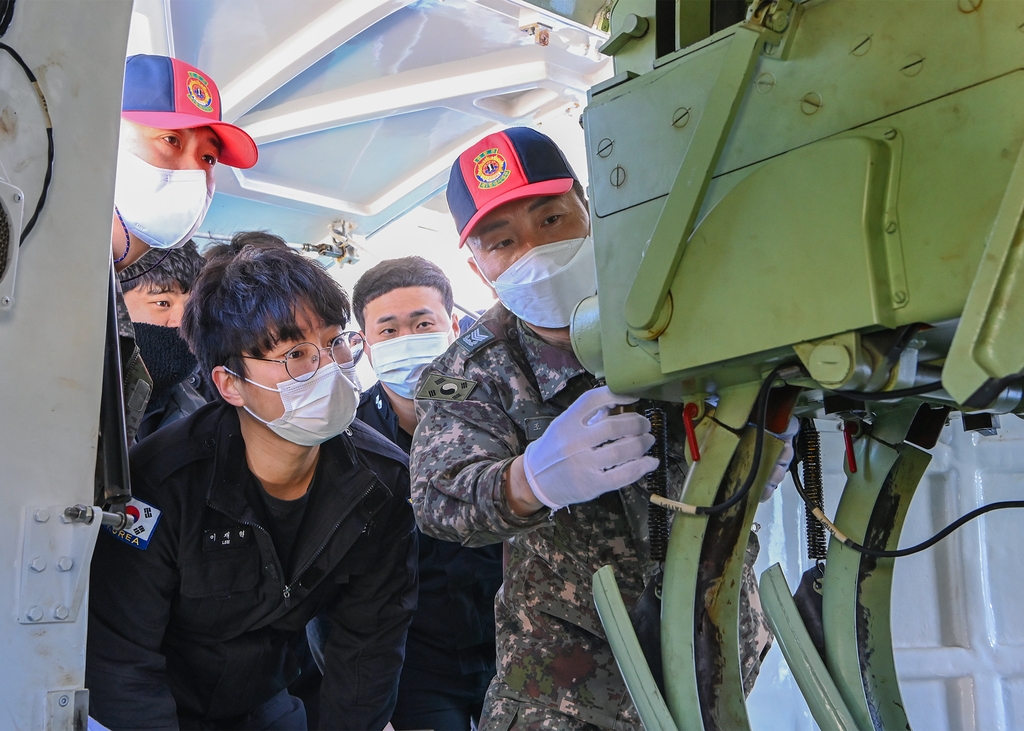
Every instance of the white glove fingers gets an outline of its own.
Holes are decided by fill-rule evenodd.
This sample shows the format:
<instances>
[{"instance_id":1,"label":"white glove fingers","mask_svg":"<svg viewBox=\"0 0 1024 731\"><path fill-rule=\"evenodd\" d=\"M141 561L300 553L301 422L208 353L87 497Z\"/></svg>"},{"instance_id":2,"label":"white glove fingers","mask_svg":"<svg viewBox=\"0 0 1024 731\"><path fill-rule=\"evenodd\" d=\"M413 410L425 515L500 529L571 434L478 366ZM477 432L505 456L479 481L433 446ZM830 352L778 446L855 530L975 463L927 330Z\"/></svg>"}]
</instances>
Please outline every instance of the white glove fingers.
<instances>
[{"instance_id":1,"label":"white glove fingers","mask_svg":"<svg viewBox=\"0 0 1024 731\"><path fill-rule=\"evenodd\" d=\"M598 446L606 442L626 437L637 436L650 433L651 427L650 421L645 417L639 414L631 412L609 416L588 426L588 441L594 446Z\"/></svg>"},{"instance_id":2,"label":"white glove fingers","mask_svg":"<svg viewBox=\"0 0 1024 731\"><path fill-rule=\"evenodd\" d=\"M604 479L608 480L610 484L615 485L610 489L619 489L636 482L659 466L659 461L655 458L648 455L641 458L629 461L607 470L603 474Z\"/></svg>"},{"instance_id":3,"label":"white glove fingers","mask_svg":"<svg viewBox=\"0 0 1024 731\"><path fill-rule=\"evenodd\" d=\"M621 396L613 393L606 385L602 387L595 388L585 393L572 404L565 414L572 412L574 418L579 418L581 423L586 424L602 409L635 403L639 397Z\"/></svg>"},{"instance_id":4,"label":"white glove fingers","mask_svg":"<svg viewBox=\"0 0 1024 731\"><path fill-rule=\"evenodd\" d=\"M590 456L591 464L600 469L606 471L627 462L641 458L648 452L655 440L652 434L624 437L607 443L593 450Z\"/></svg>"}]
</instances>

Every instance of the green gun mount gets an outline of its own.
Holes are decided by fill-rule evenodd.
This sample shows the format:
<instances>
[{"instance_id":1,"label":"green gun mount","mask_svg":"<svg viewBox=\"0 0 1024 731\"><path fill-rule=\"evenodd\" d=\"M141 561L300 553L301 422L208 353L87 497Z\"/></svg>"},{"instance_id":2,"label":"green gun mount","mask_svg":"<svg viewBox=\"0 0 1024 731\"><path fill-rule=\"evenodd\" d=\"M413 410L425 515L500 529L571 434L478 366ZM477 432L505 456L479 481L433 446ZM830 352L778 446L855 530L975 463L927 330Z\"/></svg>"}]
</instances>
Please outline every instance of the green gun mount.
<instances>
[{"instance_id":1,"label":"green gun mount","mask_svg":"<svg viewBox=\"0 0 1024 731\"><path fill-rule=\"evenodd\" d=\"M598 271L598 295L581 303L574 316L571 338L581 362L617 392L718 408L685 485L684 502L703 506L728 497L732 475L751 449L742 436L760 383L773 368L792 365L786 382L804 389L796 413L815 414L827 392L866 398L855 414L867 435L853 447L862 469L850 477L834 523L851 539L874 548L895 549L911 497L928 460L927 443L906 439L935 406L969 411L1022 412L1024 357L1024 118L1018 102L1024 95L1024 2L947 0L754 0L742 22L716 30L714 17L722 2L622 0L611 9L611 37L604 49L615 56L615 77L592 88L584 122L588 152L591 216ZM670 541L662 609L663 700L629 641L613 643L623 674L649 729L666 727L667 712L678 728L742 728L748 724L735 652L737 593L703 591L735 566L746 541L729 521L752 522L754 496L719 517L676 516ZM786 601L771 601L771 621L821 728L908 729L896 676L888 624L893 559L870 559L832 540L824 589L825 656L820 664L795 661L807 652ZM615 622L614 582L607 573L595 577L595 596L603 615ZM886 392L941 382L941 388L912 398L878 400ZM765 593L781 598L779 575L765 575ZM710 644L699 635L711 622L722 640Z\"/></svg>"}]
</instances>

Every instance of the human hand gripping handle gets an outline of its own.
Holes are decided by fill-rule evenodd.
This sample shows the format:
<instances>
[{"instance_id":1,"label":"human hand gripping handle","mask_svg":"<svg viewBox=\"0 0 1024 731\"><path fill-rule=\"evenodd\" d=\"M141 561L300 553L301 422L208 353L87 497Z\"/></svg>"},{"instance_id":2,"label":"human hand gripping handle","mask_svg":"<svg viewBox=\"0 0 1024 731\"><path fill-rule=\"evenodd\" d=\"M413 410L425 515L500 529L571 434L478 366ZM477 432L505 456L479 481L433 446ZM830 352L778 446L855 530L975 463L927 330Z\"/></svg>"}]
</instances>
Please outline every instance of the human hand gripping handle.
<instances>
[{"instance_id":1,"label":"human hand gripping handle","mask_svg":"<svg viewBox=\"0 0 1024 731\"><path fill-rule=\"evenodd\" d=\"M529 486L538 500L552 509L589 501L605 493L631 484L658 466L658 459L645 455L656 439L650 434L651 424L647 418L634 412L610 414L610 408L637 402L636 398L616 395L606 386L587 391L564 412L552 421L541 437L526 447L523 466Z\"/></svg>"}]
</instances>

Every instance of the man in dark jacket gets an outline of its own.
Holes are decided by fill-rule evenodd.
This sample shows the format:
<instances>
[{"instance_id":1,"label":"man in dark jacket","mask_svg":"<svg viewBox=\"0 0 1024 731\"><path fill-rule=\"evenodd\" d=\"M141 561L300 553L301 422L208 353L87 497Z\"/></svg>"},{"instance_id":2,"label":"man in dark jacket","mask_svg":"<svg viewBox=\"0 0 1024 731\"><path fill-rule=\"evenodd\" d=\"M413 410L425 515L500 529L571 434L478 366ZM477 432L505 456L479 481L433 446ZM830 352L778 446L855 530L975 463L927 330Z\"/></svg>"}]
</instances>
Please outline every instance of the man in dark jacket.
<instances>
[{"instance_id":1,"label":"man in dark jacket","mask_svg":"<svg viewBox=\"0 0 1024 731\"><path fill-rule=\"evenodd\" d=\"M153 381L153 389L135 440L140 441L157 430L189 415L207 402L195 387L200 382L196 359L181 336L179 330L184 308L196 278L205 262L191 239L181 247L162 252L155 250L148 251L137 261L117 274L141 354Z\"/></svg>"},{"instance_id":2,"label":"man in dark jacket","mask_svg":"<svg viewBox=\"0 0 1024 731\"><path fill-rule=\"evenodd\" d=\"M354 418L358 394L336 364L352 359L342 334L349 306L344 291L315 264L289 251L246 249L236 256L214 258L198 278L182 319L182 333L223 398L141 442L131 454L134 495L126 510L137 519L130 529L101 534L93 562L87 671L93 717L110 728L306 729L303 706L286 691L298 672L288 645L318 611L330 618L320 710L322 727L337 729L382 729L394 706L407 628L415 607L417 546L408 496L406 455Z\"/></svg>"},{"instance_id":3,"label":"man in dark jacket","mask_svg":"<svg viewBox=\"0 0 1024 731\"><path fill-rule=\"evenodd\" d=\"M494 597L502 581L502 544L473 548L419 534L420 600L410 629L393 724L398 731L430 728L447 731L469 730L479 719L486 690L495 673L495 642ZM459 334L458 321L453 318L453 294L449 280L438 266L418 256L382 261L363 274L353 288L353 311L362 331L365 352L380 380L362 395L357 416L408 452L416 425L413 397L419 375Z\"/></svg>"}]
</instances>

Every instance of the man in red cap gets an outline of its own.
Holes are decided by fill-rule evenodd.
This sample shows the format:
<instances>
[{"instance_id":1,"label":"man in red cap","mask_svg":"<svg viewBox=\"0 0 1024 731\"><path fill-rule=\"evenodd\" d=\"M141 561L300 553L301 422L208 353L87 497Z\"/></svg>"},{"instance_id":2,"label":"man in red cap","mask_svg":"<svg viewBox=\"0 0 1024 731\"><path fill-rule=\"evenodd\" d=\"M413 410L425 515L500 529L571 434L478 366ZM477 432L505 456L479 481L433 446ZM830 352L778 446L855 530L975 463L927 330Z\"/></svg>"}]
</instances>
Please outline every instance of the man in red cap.
<instances>
[{"instance_id":1,"label":"man in red cap","mask_svg":"<svg viewBox=\"0 0 1024 731\"><path fill-rule=\"evenodd\" d=\"M640 625L657 628L661 561L651 556L646 499L630 486L658 466L658 460L645 454L654 443L649 420L637 412L615 413L638 399L614 394L584 369L572 351L568 326L577 303L597 292L596 265L587 204L582 188L560 150L549 138L529 128L513 128L488 136L461 154L452 167L446 196L461 239L473 255L470 264L492 287L501 301L463 334L420 380L416 396L420 418L411 453L413 507L420 527L427 534L473 546L508 540L509 551L503 586L495 602L499 667L487 695L480 726L483 731L539 729L638 729L643 728L608 645L592 596L591 577L601 566L612 564L625 602ZM757 552L753 538L743 585L743 670L748 691L770 639L750 567ZM686 465L680 442L669 439L665 465L670 496L679 498ZM682 421L679 409L665 404L666 419ZM660 658L651 658L654 672L660 675Z\"/></svg>"},{"instance_id":2,"label":"man in red cap","mask_svg":"<svg viewBox=\"0 0 1024 731\"><path fill-rule=\"evenodd\" d=\"M214 194L214 166L218 163L241 168L251 168L258 159L256 144L245 131L221 120L221 102L217 86L207 74L179 60L163 56L135 55L126 61L111 247L118 272L151 248L166 249L184 245L201 225Z\"/></svg>"},{"instance_id":3,"label":"man in red cap","mask_svg":"<svg viewBox=\"0 0 1024 731\"><path fill-rule=\"evenodd\" d=\"M221 120L221 102L217 86L207 74L182 61L165 56L137 55L129 57L126 62L111 238L114 268L118 273L139 259L149 248L170 249L183 246L200 227L215 193L214 166L219 163L242 168L252 167L258 159L256 144L246 132ZM153 383L138 353L133 326L120 293L115 298L118 309L118 330L123 364L124 412L128 443L132 442L145 412Z\"/></svg>"}]
</instances>

